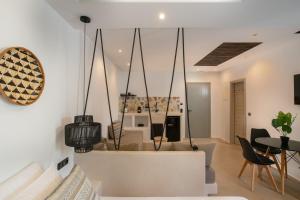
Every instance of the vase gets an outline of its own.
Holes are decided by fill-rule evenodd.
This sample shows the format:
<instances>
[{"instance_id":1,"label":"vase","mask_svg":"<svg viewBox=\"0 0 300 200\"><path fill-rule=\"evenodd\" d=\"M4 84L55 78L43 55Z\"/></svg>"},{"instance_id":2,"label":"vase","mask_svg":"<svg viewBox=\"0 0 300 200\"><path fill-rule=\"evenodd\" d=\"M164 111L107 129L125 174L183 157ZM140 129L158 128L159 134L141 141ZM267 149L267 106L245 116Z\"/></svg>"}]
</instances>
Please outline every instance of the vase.
<instances>
[{"instance_id":1,"label":"vase","mask_svg":"<svg viewBox=\"0 0 300 200\"><path fill-rule=\"evenodd\" d=\"M142 112L142 108L139 106L138 105L137 112L140 113Z\"/></svg>"},{"instance_id":2,"label":"vase","mask_svg":"<svg viewBox=\"0 0 300 200\"><path fill-rule=\"evenodd\" d=\"M288 147L289 141L289 137L283 136L279 137L281 138L281 146L284 147Z\"/></svg>"}]
</instances>

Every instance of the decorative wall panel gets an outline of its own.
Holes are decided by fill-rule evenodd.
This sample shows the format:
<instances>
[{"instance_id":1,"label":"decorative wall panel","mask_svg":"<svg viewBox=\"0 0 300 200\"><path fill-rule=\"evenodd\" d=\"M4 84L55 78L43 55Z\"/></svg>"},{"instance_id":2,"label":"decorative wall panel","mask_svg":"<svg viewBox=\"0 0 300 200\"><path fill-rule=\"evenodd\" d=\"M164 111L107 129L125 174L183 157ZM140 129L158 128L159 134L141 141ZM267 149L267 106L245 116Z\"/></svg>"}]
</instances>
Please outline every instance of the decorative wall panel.
<instances>
[{"instance_id":1,"label":"decorative wall panel","mask_svg":"<svg viewBox=\"0 0 300 200\"><path fill-rule=\"evenodd\" d=\"M45 79L44 72L41 64L37 57L30 51L22 47L14 47L3 50L0 54L0 93L10 102L19 105L29 105L35 102L39 98L42 93L44 87Z\"/></svg>"},{"instance_id":2,"label":"decorative wall panel","mask_svg":"<svg viewBox=\"0 0 300 200\"><path fill-rule=\"evenodd\" d=\"M145 110L144 110L147 105L147 98L145 97L139 97L133 96L135 97L129 97L127 100L127 104L128 112L137 112L137 108L140 107L142 108L145 113ZM154 111L156 107L156 105L159 112L165 112L167 107L168 97L149 97L151 111ZM171 97L170 99L169 112L180 112L180 97ZM123 97L119 97L119 111L122 112L125 98Z\"/></svg>"}]
</instances>

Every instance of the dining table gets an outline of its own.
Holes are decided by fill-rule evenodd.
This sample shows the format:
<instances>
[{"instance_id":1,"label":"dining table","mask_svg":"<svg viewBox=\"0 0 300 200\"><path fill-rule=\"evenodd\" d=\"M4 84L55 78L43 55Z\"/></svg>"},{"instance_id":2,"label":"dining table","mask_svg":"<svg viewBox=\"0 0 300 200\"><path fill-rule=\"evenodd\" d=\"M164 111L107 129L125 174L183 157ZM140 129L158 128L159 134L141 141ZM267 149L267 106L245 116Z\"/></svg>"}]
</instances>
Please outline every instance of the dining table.
<instances>
[{"instance_id":1,"label":"dining table","mask_svg":"<svg viewBox=\"0 0 300 200\"><path fill-rule=\"evenodd\" d=\"M260 144L268 146L270 148L276 148L281 149L281 161L280 165L281 187L281 194L284 195L285 193L285 181L287 174L287 151L298 152L300 152L300 141L290 140L289 141L287 145L282 145L281 139L279 138L262 137L260 138L256 138L255 141Z\"/></svg>"}]
</instances>

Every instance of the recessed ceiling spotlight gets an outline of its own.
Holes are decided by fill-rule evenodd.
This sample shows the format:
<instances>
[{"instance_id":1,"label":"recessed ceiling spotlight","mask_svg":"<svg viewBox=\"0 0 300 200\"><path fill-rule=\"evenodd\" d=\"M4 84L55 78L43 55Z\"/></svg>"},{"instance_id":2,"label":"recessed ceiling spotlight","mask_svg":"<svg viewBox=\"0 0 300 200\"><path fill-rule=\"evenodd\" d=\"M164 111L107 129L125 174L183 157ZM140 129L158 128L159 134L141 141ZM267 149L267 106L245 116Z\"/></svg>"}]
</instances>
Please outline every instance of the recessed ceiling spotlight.
<instances>
[{"instance_id":1,"label":"recessed ceiling spotlight","mask_svg":"<svg viewBox=\"0 0 300 200\"><path fill-rule=\"evenodd\" d=\"M165 20L165 13L159 13L159 19L161 20Z\"/></svg>"},{"instance_id":2,"label":"recessed ceiling spotlight","mask_svg":"<svg viewBox=\"0 0 300 200\"><path fill-rule=\"evenodd\" d=\"M118 53L122 53L124 51L122 49L118 49Z\"/></svg>"},{"instance_id":3,"label":"recessed ceiling spotlight","mask_svg":"<svg viewBox=\"0 0 300 200\"><path fill-rule=\"evenodd\" d=\"M130 66L130 63L128 61L127 66Z\"/></svg>"},{"instance_id":4,"label":"recessed ceiling spotlight","mask_svg":"<svg viewBox=\"0 0 300 200\"><path fill-rule=\"evenodd\" d=\"M195 70L198 72L201 70L199 68Z\"/></svg>"}]
</instances>

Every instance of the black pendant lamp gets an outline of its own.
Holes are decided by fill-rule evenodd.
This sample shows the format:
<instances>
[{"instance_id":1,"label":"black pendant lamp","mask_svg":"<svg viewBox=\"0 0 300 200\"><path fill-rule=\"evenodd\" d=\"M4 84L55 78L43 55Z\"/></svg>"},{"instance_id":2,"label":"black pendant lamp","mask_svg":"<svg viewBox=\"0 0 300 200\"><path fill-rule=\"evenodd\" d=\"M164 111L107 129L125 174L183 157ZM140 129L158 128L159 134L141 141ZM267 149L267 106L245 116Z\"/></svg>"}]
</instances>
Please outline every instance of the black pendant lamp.
<instances>
[{"instance_id":1,"label":"black pendant lamp","mask_svg":"<svg viewBox=\"0 0 300 200\"><path fill-rule=\"evenodd\" d=\"M89 152L93 150L93 146L101 141L101 124L99 123L93 122L93 115L86 115L86 109L88 100L90 84L92 75L96 46L97 42L98 31L97 29L96 35L93 58L90 72L88 88L86 98L85 95L85 56L86 24L92 20L86 16L81 16L80 21L84 23L84 63L83 94L84 98L83 115L75 116L74 123L69 124L65 126L65 143L67 146L74 147L75 153L85 153Z\"/></svg>"}]
</instances>

